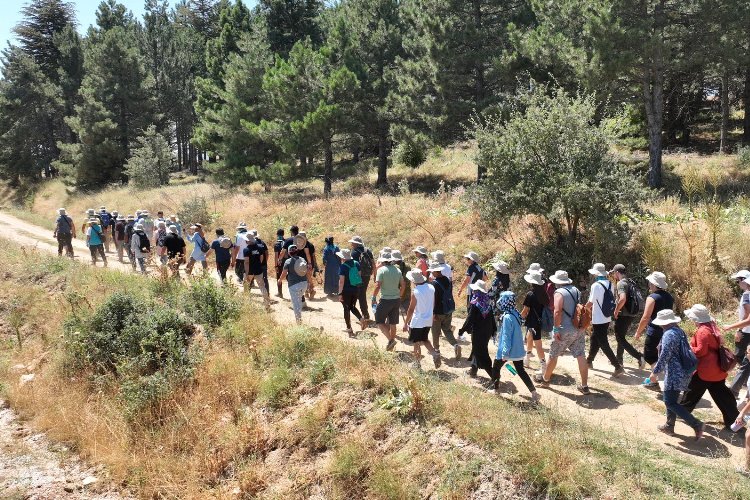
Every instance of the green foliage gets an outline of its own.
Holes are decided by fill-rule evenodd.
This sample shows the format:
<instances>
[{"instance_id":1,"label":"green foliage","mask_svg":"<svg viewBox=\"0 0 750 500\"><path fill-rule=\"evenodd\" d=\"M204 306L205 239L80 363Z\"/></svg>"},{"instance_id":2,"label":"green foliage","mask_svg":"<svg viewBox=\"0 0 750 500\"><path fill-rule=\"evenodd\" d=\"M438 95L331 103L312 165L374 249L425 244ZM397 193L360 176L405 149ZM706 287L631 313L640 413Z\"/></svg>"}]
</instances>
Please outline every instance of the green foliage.
<instances>
[{"instance_id":1,"label":"green foliage","mask_svg":"<svg viewBox=\"0 0 750 500\"><path fill-rule=\"evenodd\" d=\"M181 304L186 313L196 322L211 328L218 328L227 320L236 319L239 315L239 301L236 295L236 289L229 286L221 286L210 276L203 276L192 281L184 294Z\"/></svg>"},{"instance_id":2,"label":"green foliage","mask_svg":"<svg viewBox=\"0 0 750 500\"><path fill-rule=\"evenodd\" d=\"M176 211L176 214L180 220L185 224L200 223L203 225L210 225L214 219L214 214L210 211L207 200L201 196L196 196L185 199L180 205Z\"/></svg>"},{"instance_id":3,"label":"green foliage","mask_svg":"<svg viewBox=\"0 0 750 500\"><path fill-rule=\"evenodd\" d=\"M740 169L746 170L750 169L750 146L741 146L737 148L737 162Z\"/></svg>"},{"instance_id":4,"label":"green foliage","mask_svg":"<svg viewBox=\"0 0 750 500\"><path fill-rule=\"evenodd\" d=\"M152 124L136 141L132 154L126 165L125 172L130 184L138 188L156 187L168 184L172 161L171 150L167 141Z\"/></svg>"},{"instance_id":5,"label":"green foliage","mask_svg":"<svg viewBox=\"0 0 750 500\"><path fill-rule=\"evenodd\" d=\"M411 141L404 141L399 144L394 152L395 160L398 163L415 169L422 165L426 161L427 157L423 148L419 145Z\"/></svg>"},{"instance_id":6,"label":"green foliage","mask_svg":"<svg viewBox=\"0 0 750 500\"><path fill-rule=\"evenodd\" d=\"M334 375L336 371L335 361L331 356L327 355L310 361L309 375L311 384L316 386L324 383L330 380Z\"/></svg>"},{"instance_id":7,"label":"green foliage","mask_svg":"<svg viewBox=\"0 0 750 500\"><path fill-rule=\"evenodd\" d=\"M414 379L410 379L406 387L393 387L389 394L383 395L378 402L381 408L394 411L402 420L423 420L428 416L430 411L429 399L424 385Z\"/></svg>"},{"instance_id":8,"label":"green foliage","mask_svg":"<svg viewBox=\"0 0 750 500\"><path fill-rule=\"evenodd\" d=\"M258 7L267 27L269 44L273 52L285 57L297 42L309 38L316 47L320 45L323 39L323 35L318 18L324 7L323 2L319 0L259 0Z\"/></svg>"},{"instance_id":9,"label":"green foliage","mask_svg":"<svg viewBox=\"0 0 750 500\"><path fill-rule=\"evenodd\" d=\"M282 366L272 367L260 384L258 392L258 399L267 405L271 408L276 409L282 408L291 402L294 388L296 383L292 368Z\"/></svg>"}]
</instances>

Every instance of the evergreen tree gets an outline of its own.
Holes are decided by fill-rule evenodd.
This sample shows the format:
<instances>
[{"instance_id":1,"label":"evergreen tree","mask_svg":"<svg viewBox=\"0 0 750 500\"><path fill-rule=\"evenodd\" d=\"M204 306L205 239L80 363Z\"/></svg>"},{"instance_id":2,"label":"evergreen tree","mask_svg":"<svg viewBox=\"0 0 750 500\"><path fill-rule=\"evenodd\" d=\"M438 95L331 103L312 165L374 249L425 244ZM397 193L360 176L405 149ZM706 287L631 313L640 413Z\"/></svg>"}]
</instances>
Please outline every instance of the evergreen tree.
<instances>
[{"instance_id":1,"label":"evergreen tree","mask_svg":"<svg viewBox=\"0 0 750 500\"><path fill-rule=\"evenodd\" d=\"M319 47L323 41L323 34L318 19L323 9L323 2L319 0L260 0L258 7L266 22L271 50L275 53L286 57L296 42L309 38L314 47Z\"/></svg>"},{"instance_id":2,"label":"evergreen tree","mask_svg":"<svg viewBox=\"0 0 750 500\"><path fill-rule=\"evenodd\" d=\"M142 136L136 139L131 156L128 160L125 171L130 185L140 188L156 187L168 184L172 161L171 149L166 139L157 130L155 126L151 125L146 130Z\"/></svg>"},{"instance_id":3,"label":"evergreen tree","mask_svg":"<svg viewBox=\"0 0 750 500\"><path fill-rule=\"evenodd\" d=\"M55 43L59 52L58 82L61 90L65 108L64 117L74 116L75 105L79 103L79 91L83 77L84 52L81 39L73 25L69 24L64 30L55 36ZM71 143L76 140L72 130L65 124L64 128L57 139Z\"/></svg>"}]
</instances>

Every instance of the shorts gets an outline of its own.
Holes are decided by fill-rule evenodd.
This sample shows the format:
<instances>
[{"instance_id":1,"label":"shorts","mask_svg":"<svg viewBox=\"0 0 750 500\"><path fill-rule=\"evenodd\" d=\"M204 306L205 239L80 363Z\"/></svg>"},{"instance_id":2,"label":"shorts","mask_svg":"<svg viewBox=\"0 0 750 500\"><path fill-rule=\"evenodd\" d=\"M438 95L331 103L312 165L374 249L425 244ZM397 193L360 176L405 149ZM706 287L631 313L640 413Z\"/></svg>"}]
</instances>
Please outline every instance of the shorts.
<instances>
[{"instance_id":1,"label":"shorts","mask_svg":"<svg viewBox=\"0 0 750 500\"><path fill-rule=\"evenodd\" d=\"M659 352L658 351L658 347L661 341L662 334L650 334L647 332L644 342L643 359L649 364L654 364L658 359Z\"/></svg>"},{"instance_id":2,"label":"shorts","mask_svg":"<svg viewBox=\"0 0 750 500\"><path fill-rule=\"evenodd\" d=\"M585 338L586 336L584 332L572 330L574 331L561 332L561 340L553 340L549 351L550 357L558 357L563 354L564 354L567 349L573 357L577 358L585 355Z\"/></svg>"},{"instance_id":3,"label":"shorts","mask_svg":"<svg viewBox=\"0 0 750 500\"><path fill-rule=\"evenodd\" d=\"M534 341L541 341L542 339L542 334L541 329L527 328L527 335L531 334Z\"/></svg>"},{"instance_id":4,"label":"shorts","mask_svg":"<svg viewBox=\"0 0 750 500\"><path fill-rule=\"evenodd\" d=\"M411 342L427 342L429 333L431 330L431 326L426 327L418 328L410 328L408 340Z\"/></svg>"},{"instance_id":5,"label":"shorts","mask_svg":"<svg viewBox=\"0 0 750 500\"><path fill-rule=\"evenodd\" d=\"M375 321L378 325L382 324L397 325L399 322L400 308L400 299L381 299L377 304L375 312Z\"/></svg>"}]
</instances>

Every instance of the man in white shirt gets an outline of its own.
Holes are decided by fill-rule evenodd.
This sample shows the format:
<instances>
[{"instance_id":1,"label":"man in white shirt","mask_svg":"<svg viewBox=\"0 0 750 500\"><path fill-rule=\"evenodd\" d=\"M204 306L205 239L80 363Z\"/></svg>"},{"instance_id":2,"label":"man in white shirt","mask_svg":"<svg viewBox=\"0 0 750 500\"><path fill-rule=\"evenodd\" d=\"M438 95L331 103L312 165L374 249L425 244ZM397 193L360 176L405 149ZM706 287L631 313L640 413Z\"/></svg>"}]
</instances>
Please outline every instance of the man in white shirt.
<instances>
[{"instance_id":1,"label":"man in white shirt","mask_svg":"<svg viewBox=\"0 0 750 500\"><path fill-rule=\"evenodd\" d=\"M586 308L592 312L592 332L589 353L587 360L589 368L593 368L593 362L600 348L614 367L613 376L618 376L624 373L624 369L612 350L608 340L608 331L613 313L616 306L615 291L614 285L608 280L606 268L603 263L597 263L588 271L594 278Z\"/></svg>"},{"instance_id":2,"label":"man in white shirt","mask_svg":"<svg viewBox=\"0 0 750 500\"><path fill-rule=\"evenodd\" d=\"M245 269L245 260L244 251L247 246L247 227L245 222L240 222L236 228L237 232L235 238L231 264L229 265L234 266L236 276L240 284L244 283Z\"/></svg>"}]
</instances>

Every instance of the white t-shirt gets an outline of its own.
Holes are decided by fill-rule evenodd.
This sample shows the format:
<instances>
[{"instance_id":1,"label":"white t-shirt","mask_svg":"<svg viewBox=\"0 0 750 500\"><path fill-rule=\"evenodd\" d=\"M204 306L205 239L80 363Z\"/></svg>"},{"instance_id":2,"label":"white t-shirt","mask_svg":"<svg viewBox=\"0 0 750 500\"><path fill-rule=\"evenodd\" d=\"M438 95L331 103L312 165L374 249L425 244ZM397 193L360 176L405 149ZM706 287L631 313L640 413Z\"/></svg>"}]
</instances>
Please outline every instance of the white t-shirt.
<instances>
[{"instance_id":1,"label":"white t-shirt","mask_svg":"<svg viewBox=\"0 0 750 500\"><path fill-rule=\"evenodd\" d=\"M247 246L247 241L244 237L249 233L245 232L246 233L237 233L235 240L235 245L238 249L237 253L236 260L244 260L244 251Z\"/></svg>"},{"instance_id":2,"label":"white t-shirt","mask_svg":"<svg viewBox=\"0 0 750 500\"><path fill-rule=\"evenodd\" d=\"M451 266L447 264L443 264L442 266L443 270L441 272L442 275L450 279L452 278L453 272Z\"/></svg>"},{"instance_id":3,"label":"white t-shirt","mask_svg":"<svg viewBox=\"0 0 750 500\"><path fill-rule=\"evenodd\" d=\"M592 286L588 301L593 305L592 310L592 324L596 325L608 323L611 321L611 317L606 316L602 313L600 304L604 303L604 293L607 287L616 298L616 292L614 287L610 281L606 280L597 280Z\"/></svg>"},{"instance_id":4,"label":"white t-shirt","mask_svg":"<svg viewBox=\"0 0 750 500\"><path fill-rule=\"evenodd\" d=\"M745 320L747 316L745 312L744 305L750 304L750 291L745 291L740 298L738 309L738 317L740 321ZM750 333L750 325L740 330L744 333Z\"/></svg>"},{"instance_id":5,"label":"white t-shirt","mask_svg":"<svg viewBox=\"0 0 750 500\"><path fill-rule=\"evenodd\" d=\"M435 291L433 285L429 284L413 285L412 294L416 297L417 303L411 319L410 328L419 328L432 327L433 321Z\"/></svg>"}]
</instances>

